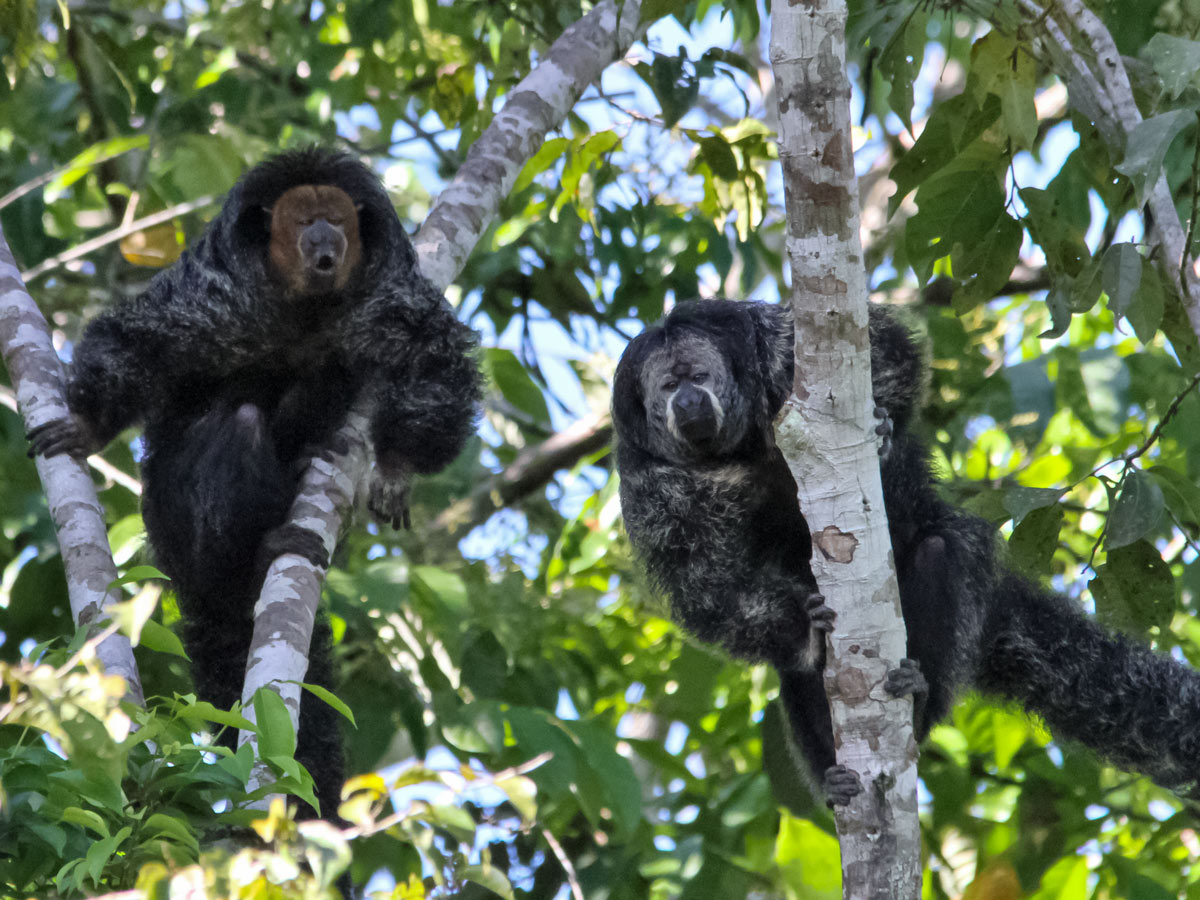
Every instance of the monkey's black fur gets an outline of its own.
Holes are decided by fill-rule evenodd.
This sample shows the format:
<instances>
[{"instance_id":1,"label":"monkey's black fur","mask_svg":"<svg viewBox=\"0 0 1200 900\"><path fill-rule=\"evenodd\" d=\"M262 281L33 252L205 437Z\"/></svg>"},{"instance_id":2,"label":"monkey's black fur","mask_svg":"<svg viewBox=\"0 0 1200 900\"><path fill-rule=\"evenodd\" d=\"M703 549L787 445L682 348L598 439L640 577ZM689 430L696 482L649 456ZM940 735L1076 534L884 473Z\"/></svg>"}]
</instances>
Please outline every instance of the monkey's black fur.
<instances>
[{"instance_id":1,"label":"monkey's black fur","mask_svg":"<svg viewBox=\"0 0 1200 900\"><path fill-rule=\"evenodd\" d=\"M802 604L816 590L809 567L812 541L797 504L793 482L771 440L771 421L792 386L792 324L786 309L757 303L699 301L678 306L666 319L631 342L618 367L613 392L623 515L632 542L655 586L669 597L673 613L696 637L720 644L737 657L776 664L796 743L815 773L827 772L835 761L830 719L822 678L823 648L809 642L828 626L827 610L817 600ZM870 324L875 401L887 410L894 428L880 468L911 656L925 677L914 713L918 739L947 712L960 685L1014 700L1043 717L1056 735L1084 743L1107 759L1180 791L1193 786L1200 772L1200 674L1097 626L1068 602L1004 568L997 558L996 538L989 524L940 499L923 441L909 428L924 384L922 354L907 328L886 308L872 306ZM665 399L652 396L655 387L677 385L679 371L706 373L713 405L724 408L704 442L690 440L667 413L678 386ZM897 690L913 690L912 670L905 663L894 682ZM855 792L834 793L839 802Z\"/></svg>"},{"instance_id":2,"label":"monkey's black fur","mask_svg":"<svg viewBox=\"0 0 1200 900\"><path fill-rule=\"evenodd\" d=\"M282 529L307 460L325 445L360 395L371 401L370 434L378 465L371 507L386 519L403 518L404 485L411 472L432 473L452 461L472 433L480 391L473 332L458 320L441 293L418 272L415 252L382 185L370 169L346 154L315 148L279 154L244 174L202 236L140 295L93 320L75 350L68 396L77 435L72 437L34 435L34 448L54 452L98 448L134 422L145 422L144 517L154 556L173 582L184 618L183 634L199 696L223 708L240 699L255 602L269 561L290 549L326 564L313 534ZM363 257L343 290L312 296L290 294L267 263L271 206L285 191L299 185L332 185L344 191L356 204ZM330 707L307 694L302 705L297 758L314 774L323 815L335 816L343 774L339 718ZM320 616L313 638L307 680L329 687L331 680L329 624Z\"/></svg>"}]
</instances>

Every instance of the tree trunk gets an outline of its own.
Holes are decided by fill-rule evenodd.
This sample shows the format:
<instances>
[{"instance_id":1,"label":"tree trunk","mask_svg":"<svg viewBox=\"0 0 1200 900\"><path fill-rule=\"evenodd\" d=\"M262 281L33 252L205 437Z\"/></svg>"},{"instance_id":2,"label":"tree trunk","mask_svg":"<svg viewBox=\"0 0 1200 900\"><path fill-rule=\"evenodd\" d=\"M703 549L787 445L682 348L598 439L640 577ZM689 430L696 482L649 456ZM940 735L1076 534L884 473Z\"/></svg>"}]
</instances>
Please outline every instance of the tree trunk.
<instances>
[{"instance_id":1,"label":"tree trunk","mask_svg":"<svg viewBox=\"0 0 1200 900\"><path fill-rule=\"evenodd\" d=\"M843 0L810 0L773 6L771 52L780 116L779 151L783 169L787 214L787 245L796 329L795 389L778 424L778 441L799 486L799 502L813 535L815 577L828 603L837 613L836 631L830 636L826 675L838 762L857 772L864 789L850 804L835 810L841 848L844 897L876 900L920 897L920 841L916 804L917 758L910 698L894 699L883 690L886 675L905 655L906 640L882 494L870 374L866 283L859 232L858 193L853 164L848 81L845 74L845 5Z\"/></svg>"}]
</instances>

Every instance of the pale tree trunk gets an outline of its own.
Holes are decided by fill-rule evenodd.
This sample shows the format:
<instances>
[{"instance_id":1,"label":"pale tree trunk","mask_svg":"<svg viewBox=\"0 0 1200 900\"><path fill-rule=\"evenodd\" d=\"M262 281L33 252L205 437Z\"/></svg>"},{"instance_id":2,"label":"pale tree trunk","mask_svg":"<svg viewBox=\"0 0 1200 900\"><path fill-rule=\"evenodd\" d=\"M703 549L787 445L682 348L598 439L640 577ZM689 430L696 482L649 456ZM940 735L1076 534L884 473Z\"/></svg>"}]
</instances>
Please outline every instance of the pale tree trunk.
<instances>
[{"instance_id":1,"label":"pale tree trunk","mask_svg":"<svg viewBox=\"0 0 1200 900\"><path fill-rule=\"evenodd\" d=\"M38 455L35 462L59 541L73 618L77 626L89 629L108 616L107 609L122 598L119 589L109 587L117 578L101 506L86 462L64 453L48 458ZM50 328L23 283L13 257L0 228L0 347L27 430L68 416L63 367L53 347ZM141 682L129 640L118 632L102 640L96 652L108 673L120 675L126 680L126 699L144 706Z\"/></svg>"},{"instance_id":2,"label":"pale tree trunk","mask_svg":"<svg viewBox=\"0 0 1200 900\"><path fill-rule=\"evenodd\" d=\"M870 374L866 283L859 233L858 194L853 164L848 80L845 71L845 0L811 0L800 4L777 3L772 6L771 55L780 115L779 151L783 169L787 212L787 245L796 328L795 390L778 425L778 441L799 486L800 506L813 534L813 569L821 591L837 614L825 675L839 763L856 772L865 788L849 805L836 808L845 898L915 900L920 894L920 841L917 816L917 747L913 732L911 698L893 699L883 688L887 673L905 656L906 640L882 494Z\"/></svg>"},{"instance_id":3,"label":"pale tree trunk","mask_svg":"<svg viewBox=\"0 0 1200 900\"><path fill-rule=\"evenodd\" d=\"M556 39L543 61L510 92L504 107L471 148L462 167L437 200L414 241L422 273L441 290L456 278L472 249L493 220L521 169L543 143L546 132L560 124L586 89L612 61L622 58L646 27L640 21L640 0L605 0ZM243 694L244 714L253 721L252 696L259 687L268 686L285 697L294 727L298 725L300 690L284 681L302 681L308 666L309 639L322 585L322 571L297 555L284 555L270 567L256 611ZM368 468L365 409L359 406L339 434L351 450L330 465L318 460L305 474L291 516L292 523L316 531L329 549L333 548L356 486L365 483ZM260 764L251 776L250 790L273 781L268 769ZM255 742L252 732L241 732L238 743Z\"/></svg>"}]
</instances>

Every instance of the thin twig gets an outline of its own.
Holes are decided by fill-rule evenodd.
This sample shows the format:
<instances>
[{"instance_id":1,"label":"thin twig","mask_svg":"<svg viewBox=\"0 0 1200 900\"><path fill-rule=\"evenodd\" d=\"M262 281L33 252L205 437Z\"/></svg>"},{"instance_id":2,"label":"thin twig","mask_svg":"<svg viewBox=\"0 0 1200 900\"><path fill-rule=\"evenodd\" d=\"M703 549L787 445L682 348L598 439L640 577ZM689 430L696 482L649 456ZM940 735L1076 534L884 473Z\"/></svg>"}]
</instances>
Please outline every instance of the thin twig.
<instances>
[{"instance_id":1,"label":"thin twig","mask_svg":"<svg viewBox=\"0 0 1200 900\"><path fill-rule=\"evenodd\" d=\"M112 160L138 147L134 146L128 146L119 150L102 154L86 161L79 161L78 157L64 165L56 167L21 184L0 198L0 210L34 190L41 187L57 178L68 171L82 165L90 168Z\"/></svg>"},{"instance_id":2,"label":"thin twig","mask_svg":"<svg viewBox=\"0 0 1200 900\"><path fill-rule=\"evenodd\" d=\"M215 202L215 196L207 195L191 201L181 203L124 225L84 242L42 262L32 268L20 273L26 284L47 273L135 233L208 206Z\"/></svg>"},{"instance_id":3,"label":"thin twig","mask_svg":"<svg viewBox=\"0 0 1200 900\"><path fill-rule=\"evenodd\" d=\"M540 831L560 864L564 870L574 900L584 900L583 892L576 872L572 863L559 842L549 830L543 827Z\"/></svg>"}]
</instances>

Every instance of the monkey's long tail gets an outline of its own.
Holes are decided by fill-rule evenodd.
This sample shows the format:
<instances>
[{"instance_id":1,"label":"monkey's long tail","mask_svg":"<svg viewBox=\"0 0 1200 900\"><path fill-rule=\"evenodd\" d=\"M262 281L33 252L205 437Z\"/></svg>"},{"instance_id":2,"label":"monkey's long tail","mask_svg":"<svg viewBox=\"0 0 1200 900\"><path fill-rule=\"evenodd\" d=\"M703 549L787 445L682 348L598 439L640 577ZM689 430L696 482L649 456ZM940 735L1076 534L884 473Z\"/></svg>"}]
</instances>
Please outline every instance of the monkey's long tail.
<instances>
[{"instance_id":1,"label":"monkey's long tail","mask_svg":"<svg viewBox=\"0 0 1200 900\"><path fill-rule=\"evenodd\" d=\"M1027 709L1043 717L1054 735L1083 743L1115 765L1145 774L1166 787L1182 791L1195 786L1200 776L1200 673L1123 637L1107 633L1060 596L1045 591L1018 575L1002 572L985 626L977 683L980 690L1017 700Z\"/></svg>"}]
</instances>

